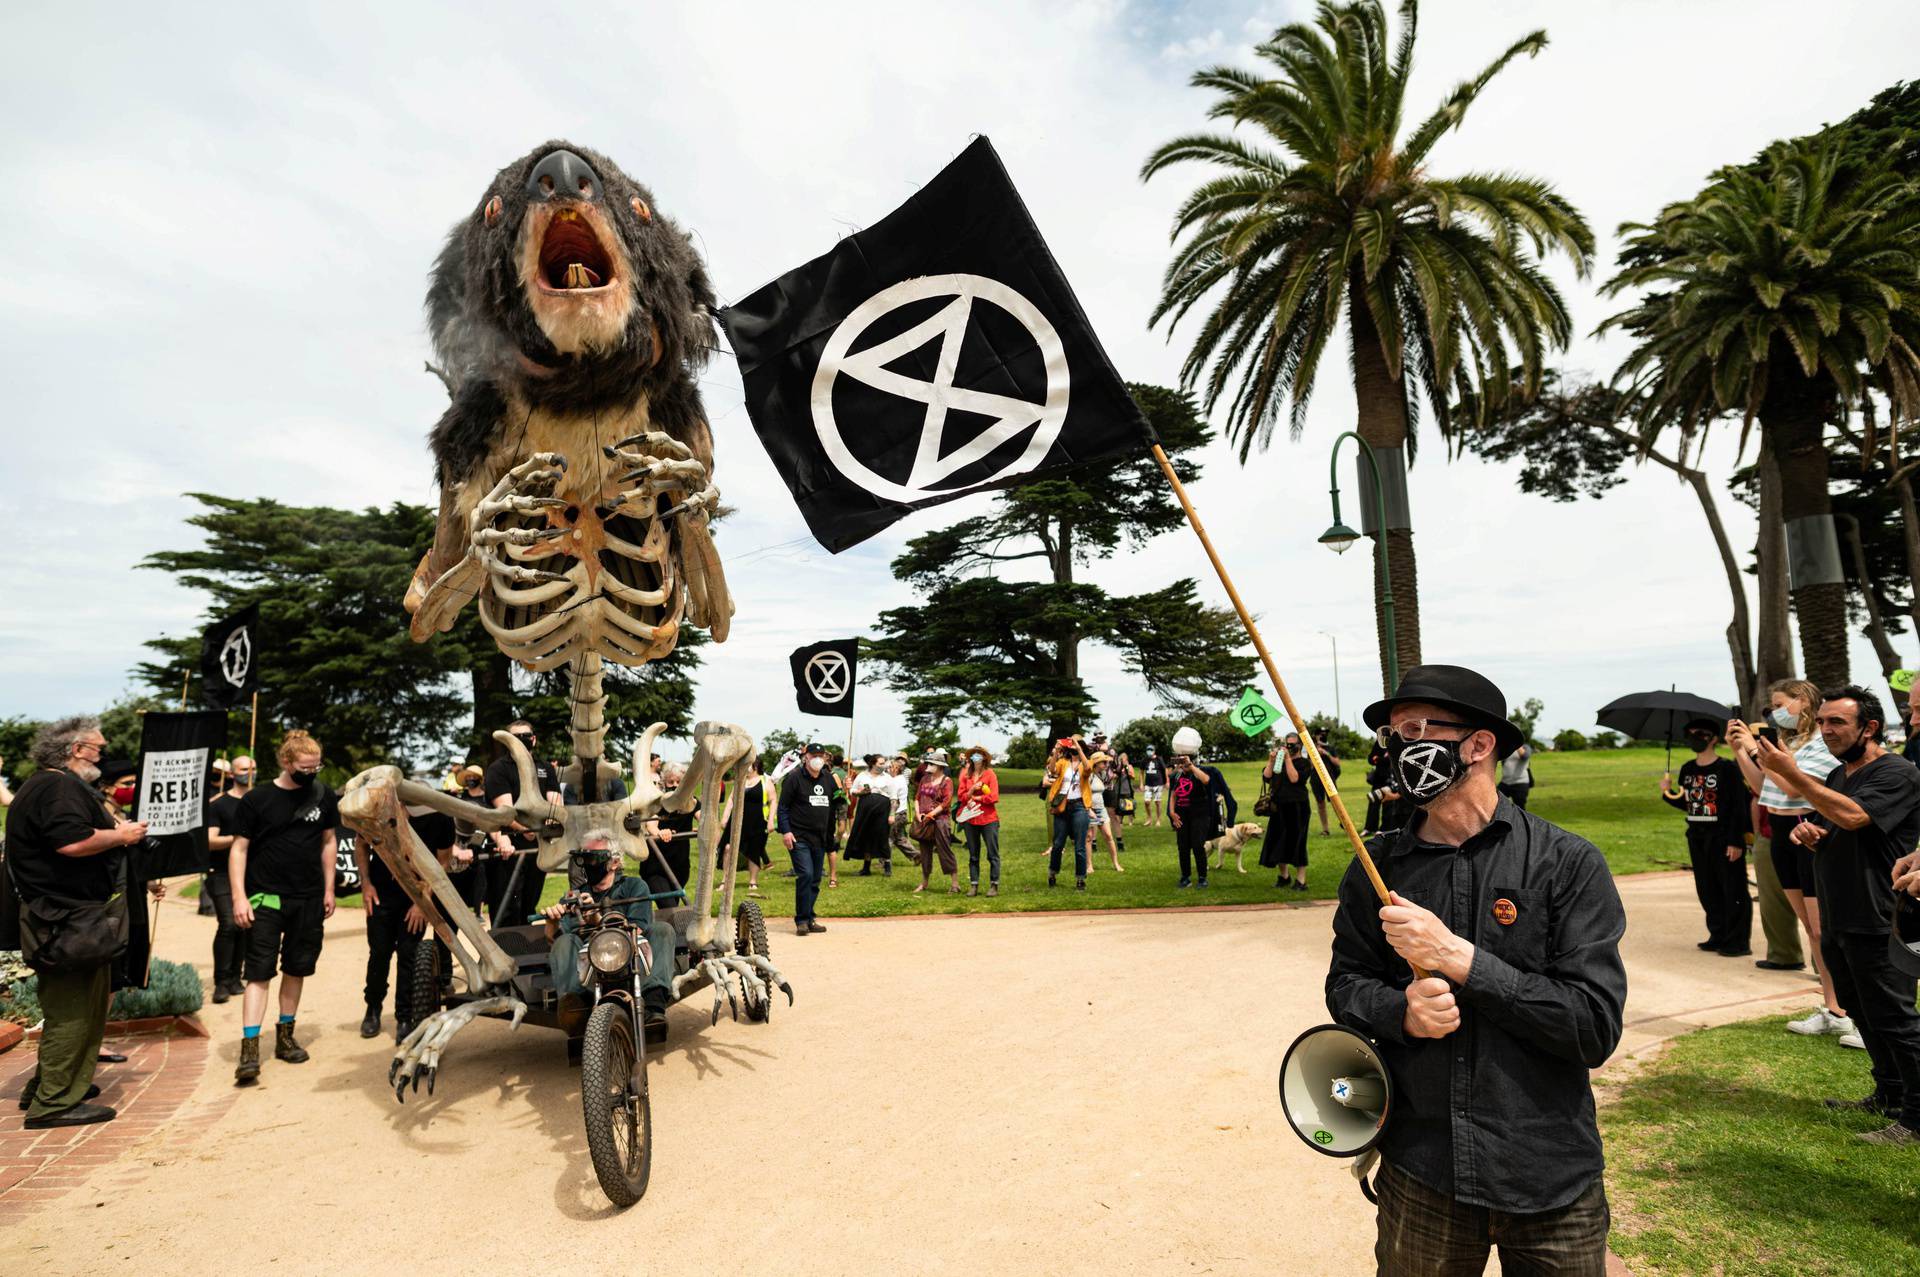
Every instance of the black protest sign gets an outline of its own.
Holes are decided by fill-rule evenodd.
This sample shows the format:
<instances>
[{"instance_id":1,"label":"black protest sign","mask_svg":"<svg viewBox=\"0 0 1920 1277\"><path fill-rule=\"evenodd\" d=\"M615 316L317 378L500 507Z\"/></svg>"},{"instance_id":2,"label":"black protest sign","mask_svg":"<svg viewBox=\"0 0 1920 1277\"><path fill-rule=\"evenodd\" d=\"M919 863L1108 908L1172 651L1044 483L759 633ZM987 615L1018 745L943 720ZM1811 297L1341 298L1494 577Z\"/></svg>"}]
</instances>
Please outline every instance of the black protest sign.
<instances>
[{"instance_id":1,"label":"black protest sign","mask_svg":"<svg viewBox=\"0 0 1920 1277\"><path fill-rule=\"evenodd\" d=\"M1144 450L1152 440L1145 420L1100 345L1066 280L991 145L982 136L895 212L723 311L721 317L739 364L750 419L818 542L835 553L878 533L909 511L980 490L1014 485L1063 467Z\"/></svg>"},{"instance_id":2,"label":"black protest sign","mask_svg":"<svg viewBox=\"0 0 1920 1277\"><path fill-rule=\"evenodd\" d=\"M257 605L252 605L217 622L204 633L200 665L204 697L208 703L221 708L232 708L246 703L259 686L259 613Z\"/></svg>"},{"instance_id":3,"label":"black protest sign","mask_svg":"<svg viewBox=\"0 0 1920 1277\"><path fill-rule=\"evenodd\" d=\"M855 682L857 675L857 638L820 642L794 650L790 656L798 709L807 714L852 718L854 712Z\"/></svg>"},{"instance_id":4,"label":"black protest sign","mask_svg":"<svg viewBox=\"0 0 1920 1277\"><path fill-rule=\"evenodd\" d=\"M216 793L217 774L211 769L214 756L226 745L227 725L226 713L217 711L147 713L142 719L142 737L133 818L148 823L147 839L134 858L134 876L137 881L201 872L208 868L207 806Z\"/></svg>"}]
</instances>

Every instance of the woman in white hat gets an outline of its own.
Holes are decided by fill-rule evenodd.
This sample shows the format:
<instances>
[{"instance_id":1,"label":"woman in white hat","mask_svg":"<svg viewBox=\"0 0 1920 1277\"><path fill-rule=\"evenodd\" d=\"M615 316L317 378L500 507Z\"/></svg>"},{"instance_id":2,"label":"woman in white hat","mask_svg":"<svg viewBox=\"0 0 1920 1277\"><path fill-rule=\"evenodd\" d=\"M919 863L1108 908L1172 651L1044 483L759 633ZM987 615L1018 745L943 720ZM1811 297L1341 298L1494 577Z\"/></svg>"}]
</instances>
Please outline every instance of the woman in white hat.
<instances>
[{"instance_id":1,"label":"woman in white hat","mask_svg":"<svg viewBox=\"0 0 1920 1277\"><path fill-rule=\"evenodd\" d=\"M921 884L913 890L922 893L929 885L934 858L938 857L942 871L948 875L952 894L961 893L957 872L957 861L951 846L951 808L953 788L947 773L948 759L944 750L935 748L928 751L914 777L913 790L914 818L911 832L920 849Z\"/></svg>"}]
</instances>

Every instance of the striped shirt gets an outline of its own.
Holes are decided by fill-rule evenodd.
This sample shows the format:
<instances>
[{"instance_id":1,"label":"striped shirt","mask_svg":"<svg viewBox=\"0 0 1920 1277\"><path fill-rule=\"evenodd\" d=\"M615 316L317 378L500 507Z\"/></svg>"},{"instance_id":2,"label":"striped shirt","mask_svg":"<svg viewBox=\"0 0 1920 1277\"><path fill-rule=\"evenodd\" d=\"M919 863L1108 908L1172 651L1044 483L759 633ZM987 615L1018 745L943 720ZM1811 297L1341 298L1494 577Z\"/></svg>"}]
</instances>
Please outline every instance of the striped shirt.
<instances>
[{"instance_id":1,"label":"striped shirt","mask_svg":"<svg viewBox=\"0 0 1920 1277\"><path fill-rule=\"evenodd\" d=\"M1839 763L1825 745L1822 737L1816 732L1794 754L1794 761L1802 773L1823 784ZM1792 812L1811 810L1811 804L1806 800L1785 791L1768 772L1757 800L1761 806L1771 810Z\"/></svg>"}]
</instances>

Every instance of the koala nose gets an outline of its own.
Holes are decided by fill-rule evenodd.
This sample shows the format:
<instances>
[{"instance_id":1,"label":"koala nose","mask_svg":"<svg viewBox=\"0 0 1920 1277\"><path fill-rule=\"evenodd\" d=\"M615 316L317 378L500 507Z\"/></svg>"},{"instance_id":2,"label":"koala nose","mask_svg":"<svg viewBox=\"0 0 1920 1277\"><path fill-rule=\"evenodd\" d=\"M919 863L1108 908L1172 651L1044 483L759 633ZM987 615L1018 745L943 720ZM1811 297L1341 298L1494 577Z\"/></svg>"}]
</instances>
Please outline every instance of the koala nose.
<instances>
[{"instance_id":1,"label":"koala nose","mask_svg":"<svg viewBox=\"0 0 1920 1277\"><path fill-rule=\"evenodd\" d=\"M602 182L590 165L578 155L564 149L551 152L539 161L529 175L526 187L529 196L535 203L570 198L596 202L600 199Z\"/></svg>"}]
</instances>

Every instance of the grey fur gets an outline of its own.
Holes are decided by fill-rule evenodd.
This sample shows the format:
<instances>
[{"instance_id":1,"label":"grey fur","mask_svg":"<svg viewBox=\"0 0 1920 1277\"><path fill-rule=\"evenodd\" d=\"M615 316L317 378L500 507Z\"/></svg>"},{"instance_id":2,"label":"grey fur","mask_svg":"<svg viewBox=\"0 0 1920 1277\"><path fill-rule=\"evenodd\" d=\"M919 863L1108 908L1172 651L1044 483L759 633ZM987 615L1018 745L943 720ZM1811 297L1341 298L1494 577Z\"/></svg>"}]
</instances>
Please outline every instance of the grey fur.
<instances>
[{"instance_id":1,"label":"grey fur","mask_svg":"<svg viewBox=\"0 0 1920 1277\"><path fill-rule=\"evenodd\" d=\"M696 381L716 345L714 292L699 254L681 227L660 213L652 195L606 156L562 139L546 142L499 171L466 218L453 228L437 260L426 300L427 319L439 367L450 384L453 401L430 436L438 481L446 488L470 477L505 428L509 397L562 412L612 412L647 395L653 425L705 452L707 424ZM571 151L591 164L603 184L603 210L621 237L634 272L625 282L636 302L623 342L614 350L587 355L563 355L554 349L535 320L518 277L516 250L530 204L525 182L539 161L557 148ZM521 357L559 371L548 377L534 376L521 366ZM483 210L495 196L502 201L501 217L488 227ZM637 196L653 213L645 220L629 206Z\"/></svg>"}]
</instances>

